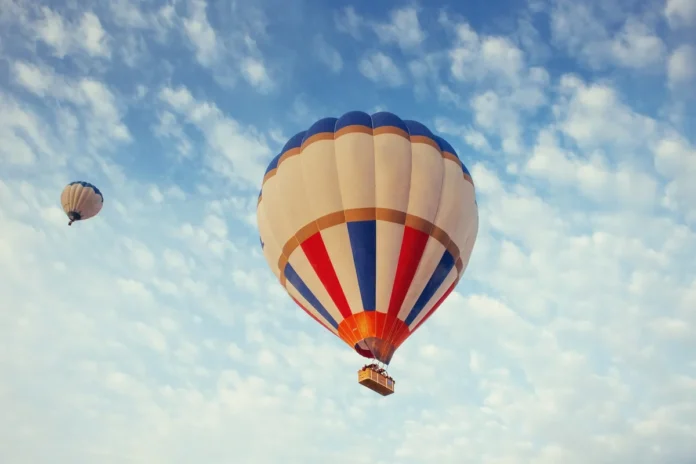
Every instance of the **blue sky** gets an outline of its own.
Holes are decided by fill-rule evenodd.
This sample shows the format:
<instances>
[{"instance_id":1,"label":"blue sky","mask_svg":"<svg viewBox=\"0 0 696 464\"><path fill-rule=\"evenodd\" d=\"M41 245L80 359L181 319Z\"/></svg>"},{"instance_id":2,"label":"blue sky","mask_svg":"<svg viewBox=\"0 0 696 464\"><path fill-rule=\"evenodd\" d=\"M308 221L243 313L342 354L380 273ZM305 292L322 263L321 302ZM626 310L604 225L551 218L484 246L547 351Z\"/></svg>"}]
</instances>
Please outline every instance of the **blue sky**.
<instances>
[{"instance_id":1,"label":"blue sky","mask_svg":"<svg viewBox=\"0 0 696 464\"><path fill-rule=\"evenodd\" d=\"M85 3L0 0L0 296L0 411L0 461L10 463L398 463L553 464L596 463L687 464L696 454L696 265L696 212L694 114L696 75L696 3L692 0L637 2L508 1L489 6L440 2L355 2L334 7L329 2L292 0L139 2L122 0L84 8ZM275 280L260 253L254 214L264 167L290 137L319 118L352 110L388 110L423 122L451 142L469 168L477 188L481 228L471 262L458 288L432 319L398 351L389 370L399 383L397 394L384 399L356 384L355 372L364 361L296 308ZM100 216L70 228L58 202L63 185L78 178L98 185L106 201Z\"/></svg>"}]
</instances>

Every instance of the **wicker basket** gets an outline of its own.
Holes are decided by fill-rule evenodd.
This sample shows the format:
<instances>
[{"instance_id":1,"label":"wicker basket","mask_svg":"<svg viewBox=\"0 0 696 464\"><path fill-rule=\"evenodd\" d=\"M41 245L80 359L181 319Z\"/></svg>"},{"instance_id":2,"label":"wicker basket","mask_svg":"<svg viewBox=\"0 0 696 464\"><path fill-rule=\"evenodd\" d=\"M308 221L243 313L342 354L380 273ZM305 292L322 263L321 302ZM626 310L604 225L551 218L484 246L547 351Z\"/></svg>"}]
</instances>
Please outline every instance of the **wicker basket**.
<instances>
[{"instance_id":1,"label":"wicker basket","mask_svg":"<svg viewBox=\"0 0 696 464\"><path fill-rule=\"evenodd\" d=\"M362 385L384 396L390 395L394 393L395 381L389 377L377 372L370 368L366 368L358 371L358 382Z\"/></svg>"}]
</instances>

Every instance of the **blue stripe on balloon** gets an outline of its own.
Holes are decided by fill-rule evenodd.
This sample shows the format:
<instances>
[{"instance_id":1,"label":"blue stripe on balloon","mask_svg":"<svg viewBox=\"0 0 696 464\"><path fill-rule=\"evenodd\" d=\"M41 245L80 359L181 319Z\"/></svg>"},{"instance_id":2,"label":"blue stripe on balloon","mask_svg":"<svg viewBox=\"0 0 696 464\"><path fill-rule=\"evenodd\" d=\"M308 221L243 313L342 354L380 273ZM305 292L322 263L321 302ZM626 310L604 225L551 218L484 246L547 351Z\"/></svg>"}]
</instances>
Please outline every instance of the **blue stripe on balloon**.
<instances>
[{"instance_id":1,"label":"blue stripe on balloon","mask_svg":"<svg viewBox=\"0 0 696 464\"><path fill-rule=\"evenodd\" d=\"M408 129L409 134L412 136L424 136L430 138L435 141L433 133L429 130L430 129L418 121L408 120L404 120L404 123Z\"/></svg>"},{"instance_id":2,"label":"blue stripe on balloon","mask_svg":"<svg viewBox=\"0 0 696 464\"><path fill-rule=\"evenodd\" d=\"M289 139L284 146L280 153L273 158L270 162L265 171L264 176L274 169L278 167L279 159L288 151L300 147L306 131L301 131L296 134Z\"/></svg>"},{"instance_id":3,"label":"blue stripe on balloon","mask_svg":"<svg viewBox=\"0 0 696 464\"><path fill-rule=\"evenodd\" d=\"M396 115L392 113L386 112L379 112L372 115L372 124L375 129L382 127L395 127L400 129L408 133L408 128L404 121Z\"/></svg>"},{"instance_id":4,"label":"blue stripe on balloon","mask_svg":"<svg viewBox=\"0 0 696 464\"><path fill-rule=\"evenodd\" d=\"M471 176L470 172L466 167L461 159L458 154L449 142L438 136L434 135L433 138L438 144L442 152L446 152L450 153L456 157L459 161L460 167L465 174Z\"/></svg>"},{"instance_id":5,"label":"blue stripe on balloon","mask_svg":"<svg viewBox=\"0 0 696 464\"><path fill-rule=\"evenodd\" d=\"M443 139L443 138L436 135L433 135L433 139L437 142L442 152L448 152L452 154L459 159L459 157L457 153L451 145L450 143Z\"/></svg>"},{"instance_id":6,"label":"blue stripe on balloon","mask_svg":"<svg viewBox=\"0 0 696 464\"><path fill-rule=\"evenodd\" d=\"M268 165L264 174L264 176L274 169L276 169L280 158L282 154L282 153L275 156Z\"/></svg>"},{"instance_id":7,"label":"blue stripe on balloon","mask_svg":"<svg viewBox=\"0 0 696 464\"><path fill-rule=\"evenodd\" d=\"M352 251L364 311L374 311L376 307L376 223L374 219L367 221L358 221L346 223L347 225Z\"/></svg>"},{"instance_id":8,"label":"blue stripe on balloon","mask_svg":"<svg viewBox=\"0 0 696 464\"><path fill-rule=\"evenodd\" d=\"M301 147L301 145L307 131L301 131L296 134L288 140L282 150L280 156L281 156L288 151L297 148Z\"/></svg>"},{"instance_id":9,"label":"blue stripe on balloon","mask_svg":"<svg viewBox=\"0 0 696 464\"><path fill-rule=\"evenodd\" d=\"M291 283L308 303L332 326L336 329L338 329L338 324L334 318L329 314L325 307L321 304L317 298L304 282L291 265L289 263L285 265L284 274L287 281Z\"/></svg>"},{"instance_id":10,"label":"blue stripe on balloon","mask_svg":"<svg viewBox=\"0 0 696 464\"><path fill-rule=\"evenodd\" d=\"M462 161L461 164L462 169L464 173L468 175L470 177L472 177L470 173L470 172ZM461 159L460 160L461 162Z\"/></svg>"},{"instance_id":11,"label":"blue stripe on balloon","mask_svg":"<svg viewBox=\"0 0 696 464\"><path fill-rule=\"evenodd\" d=\"M372 122L372 117L368 114L364 112L358 111L353 111L345 114L338 119L335 124L334 131L337 132L342 129L349 126L361 126L371 128L373 127Z\"/></svg>"},{"instance_id":12,"label":"blue stripe on balloon","mask_svg":"<svg viewBox=\"0 0 696 464\"><path fill-rule=\"evenodd\" d=\"M102 204L104 200L102 192L95 186L92 184L88 182L82 181L74 181L69 184L69 186L74 185L81 185L81 186L86 188L90 188L97 194L102 198Z\"/></svg>"},{"instance_id":13,"label":"blue stripe on balloon","mask_svg":"<svg viewBox=\"0 0 696 464\"><path fill-rule=\"evenodd\" d=\"M440 287L454 266L456 261L451 253L446 250L437 266L413 307L404 321L406 325L410 325L418 316Z\"/></svg>"},{"instance_id":14,"label":"blue stripe on balloon","mask_svg":"<svg viewBox=\"0 0 696 464\"><path fill-rule=\"evenodd\" d=\"M338 118L328 117L319 120L312 125L306 132L302 141L303 145L306 140L315 135L323 133L334 133L334 129Z\"/></svg>"}]
</instances>

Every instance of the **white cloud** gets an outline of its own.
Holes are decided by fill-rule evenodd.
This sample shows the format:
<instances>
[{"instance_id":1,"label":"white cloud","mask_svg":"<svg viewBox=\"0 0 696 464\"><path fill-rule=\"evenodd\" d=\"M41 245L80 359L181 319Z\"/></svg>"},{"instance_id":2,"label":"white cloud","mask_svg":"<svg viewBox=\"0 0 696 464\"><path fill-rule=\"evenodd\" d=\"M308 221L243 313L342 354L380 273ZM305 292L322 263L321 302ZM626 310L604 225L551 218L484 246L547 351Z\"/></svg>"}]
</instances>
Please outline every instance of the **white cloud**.
<instances>
[{"instance_id":1,"label":"white cloud","mask_svg":"<svg viewBox=\"0 0 696 464\"><path fill-rule=\"evenodd\" d=\"M696 80L696 47L688 44L684 44L676 48L669 57L667 64L667 73L670 86L676 88L684 85L693 84Z\"/></svg>"},{"instance_id":2,"label":"white cloud","mask_svg":"<svg viewBox=\"0 0 696 464\"><path fill-rule=\"evenodd\" d=\"M127 49L121 52L128 66L133 66L128 62L133 60L137 46L137 55L144 55L147 48L147 44L143 36L150 36L159 44L165 43L167 39L171 38L170 33L173 30L181 29L182 20L177 16L174 4L166 3L160 5L155 9L143 9L146 5L133 0L116 0L108 3L108 19L122 30L115 31L117 41L127 40L128 44Z\"/></svg>"},{"instance_id":3,"label":"white cloud","mask_svg":"<svg viewBox=\"0 0 696 464\"><path fill-rule=\"evenodd\" d=\"M185 33L195 48L197 61L203 66L208 67L213 65L220 59L224 52L223 46L218 40L216 32L208 21L207 12L207 3L203 0L193 0L189 3L191 11L190 17L184 18L183 23Z\"/></svg>"},{"instance_id":4,"label":"white cloud","mask_svg":"<svg viewBox=\"0 0 696 464\"><path fill-rule=\"evenodd\" d=\"M386 44L397 44L404 52L412 52L417 50L425 39L426 35L422 29L418 17L418 11L412 7L397 9L390 11L390 23L379 23L374 25L374 29L380 41Z\"/></svg>"},{"instance_id":5,"label":"white cloud","mask_svg":"<svg viewBox=\"0 0 696 464\"><path fill-rule=\"evenodd\" d=\"M693 0L667 0L664 9L664 14L667 19L670 26L675 29L680 28L687 28L696 25L696 2Z\"/></svg>"},{"instance_id":6,"label":"white cloud","mask_svg":"<svg viewBox=\"0 0 696 464\"><path fill-rule=\"evenodd\" d=\"M609 144L623 148L633 148L643 145L644 141L654 135L657 129L655 121L630 109L622 102L614 89L606 85L598 84L587 85L576 77L568 75L562 78L560 84L563 91L569 98L568 103L559 112L562 120L561 125L562 131L584 148L593 149ZM638 133L642 137L635 137Z\"/></svg>"},{"instance_id":7,"label":"white cloud","mask_svg":"<svg viewBox=\"0 0 696 464\"><path fill-rule=\"evenodd\" d=\"M504 37L493 36L481 38L467 23L460 23L455 26L456 41L454 46L449 52L451 59L451 74L458 80L481 80L489 78L499 78L517 81L523 68L524 54L510 40Z\"/></svg>"},{"instance_id":8,"label":"white cloud","mask_svg":"<svg viewBox=\"0 0 696 464\"><path fill-rule=\"evenodd\" d=\"M356 13L355 9L351 5L343 8L338 12L334 13L334 22L338 31L345 33L357 39L361 38L361 31L364 26L364 19Z\"/></svg>"},{"instance_id":9,"label":"white cloud","mask_svg":"<svg viewBox=\"0 0 696 464\"><path fill-rule=\"evenodd\" d=\"M565 50L591 68L602 69L613 66L637 69L652 69L664 59L666 48L663 41L649 24L636 17L631 16L622 11L620 15L610 9L591 2L582 4L565 0L557 0L550 13L552 37L555 45ZM612 26L612 20L622 25L616 32ZM613 16L621 17L620 21Z\"/></svg>"},{"instance_id":10,"label":"white cloud","mask_svg":"<svg viewBox=\"0 0 696 464\"><path fill-rule=\"evenodd\" d=\"M456 105L459 104L459 97L448 91L447 86L441 83L439 78L443 59L443 52L434 52L432 53L424 53L408 62L408 69L414 81L414 90L417 98L420 97L427 99L431 98L429 95L431 88L438 88L438 98L442 101L448 100Z\"/></svg>"},{"instance_id":11,"label":"white cloud","mask_svg":"<svg viewBox=\"0 0 696 464\"><path fill-rule=\"evenodd\" d=\"M228 31L217 31L209 21L209 16L215 14L215 9L204 0L191 0L188 4L190 14L182 19L185 35L195 51L197 63L212 71L217 83L227 87L232 87L240 75L251 86L261 93L266 93L274 87L274 83L263 55L258 48L256 38L265 34L265 18L252 7L233 7L231 17L235 21Z\"/></svg>"},{"instance_id":12,"label":"white cloud","mask_svg":"<svg viewBox=\"0 0 696 464\"><path fill-rule=\"evenodd\" d=\"M187 88L180 87L175 89L167 87L161 90L159 98L181 117L185 121L195 127L204 135L208 148L206 159L210 168L218 174L238 182L241 181L245 187L256 186L263 175L264 170L271 156L271 151L266 142L265 137L252 128L245 128L233 119L226 117L214 103L203 101L196 101Z\"/></svg>"},{"instance_id":13,"label":"white cloud","mask_svg":"<svg viewBox=\"0 0 696 464\"><path fill-rule=\"evenodd\" d=\"M53 81L52 76L36 66L21 61L15 63L14 70L15 76L18 82L28 90L40 96L45 96Z\"/></svg>"},{"instance_id":14,"label":"white cloud","mask_svg":"<svg viewBox=\"0 0 696 464\"><path fill-rule=\"evenodd\" d=\"M177 152L183 157L188 157L192 154L193 148L192 142L186 134L183 128L179 123L175 115L168 111L162 111L158 116L158 120L153 129L155 134L160 137L167 139L171 139L175 142Z\"/></svg>"},{"instance_id":15,"label":"white cloud","mask_svg":"<svg viewBox=\"0 0 696 464\"><path fill-rule=\"evenodd\" d=\"M651 175L638 171L628 165L620 166L615 170L610 169L607 160L601 153L592 153L588 160L581 159L576 155L567 152L558 146L558 135L551 131L547 130L541 132L532 153L526 165L526 170L531 174L557 184L566 185L571 185L577 188L587 197L605 204L613 199L619 200L623 205L630 206L648 208L652 207L656 202L658 193L658 183Z\"/></svg>"},{"instance_id":16,"label":"white cloud","mask_svg":"<svg viewBox=\"0 0 696 464\"><path fill-rule=\"evenodd\" d=\"M148 56L148 50L144 39L140 36L136 34L130 34L124 39L123 46L120 50L120 55L125 64L130 67L134 67L144 62Z\"/></svg>"},{"instance_id":17,"label":"white cloud","mask_svg":"<svg viewBox=\"0 0 696 464\"><path fill-rule=\"evenodd\" d=\"M504 152L517 155L522 153L521 136L521 130L518 118L518 113L507 105L504 98L499 96L495 91L487 91L484 93L472 97L470 104L474 114L474 120L477 126L490 133L499 134L501 138L501 144Z\"/></svg>"},{"instance_id":18,"label":"white cloud","mask_svg":"<svg viewBox=\"0 0 696 464\"><path fill-rule=\"evenodd\" d=\"M632 19L627 20L622 29L614 38L611 45L611 50L618 63L625 67L632 68L645 68L657 65L663 61L666 51L666 47L660 38L644 24Z\"/></svg>"},{"instance_id":19,"label":"white cloud","mask_svg":"<svg viewBox=\"0 0 696 464\"><path fill-rule=\"evenodd\" d=\"M668 180L663 201L666 207L677 211L681 210L686 212L691 222L696 221L696 208L693 203L696 198L696 187L692 180L696 172L696 149L689 142L679 135L673 134L666 136L657 142L655 148L655 166L658 172Z\"/></svg>"},{"instance_id":20,"label":"white cloud","mask_svg":"<svg viewBox=\"0 0 696 464\"><path fill-rule=\"evenodd\" d=\"M323 36L317 35L314 39L314 51L318 59L323 63L334 73L339 73L343 67L343 60L340 53L336 49L326 42Z\"/></svg>"},{"instance_id":21,"label":"white cloud","mask_svg":"<svg viewBox=\"0 0 696 464\"><path fill-rule=\"evenodd\" d=\"M531 117L546 101L545 91L550 79L547 70L537 67L529 67L524 53L509 38L500 36L481 36L466 22L453 23L447 16L441 18L441 23L449 30L453 32L455 37L453 47L448 51L449 59L449 71L454 80L464 86L474 85L482 89L469 98L468 106L473 114L474 122L485 134L500 138L500 151L513 155L520 155L523 150L523 130L520 122L522 117ZM459 107L468 107L450 93L440 91L440 97L452 102ZM478 137L477 145L483 146L483 141ZM470 86L467 90L471 94Z\"/></svg>"},{"instance_id":22,"label":"white cloud","mask_svg":"<svg viewBox=\"0 0 696 464\"><path fill-rule=\"evenodd\" d=\"M445 135L450 135L459 137L471 147L480 152L490 152L491 148L485 135L471 127L461 127L457 125L452 121L442 118L435 119L435 129L437 133Z\"/></svg>"},{"instance_id":23,"label":"white cloud","mask_svg":"<svg viewBox=\"0 0 696 464\"><path fill-rule=\"evenodd\" d=\"M92 78L83 78L76 81L68 80L49 69L22 61L14 61L12 70L17 83L29 91L40 97L52 97L64 102L72 104L82 112L83 116L82 123L90 136L90 141L95 149L104 147L112 141L127 142L131 140L131 133L121 120L122 116L115 95L101 82Z\"/></svg>"},{"instance_id":24,"label":"white cloud","mask_svg":"<svg viewBox=\"0 0 696 464\"><path fill-rule=\"evenodd\" d=\"M150 19L147 14L141 11L138 4L129 0L116 0L109 3L109 8L111 15L111 19L117 24L122 27L137 29L144 29L150 27Z\"/></svg>"},{"instance_id":25,"label":"white cloud","mask_svg":"<svg viewBox=\"0 0 696 464\"><path fill-rule=\"evenodd\" d=\"M266 92L272 87L273 83L264 64L261 60L249 57L245 59L242 65L242 73L247 82L262 92Z\"/></svg>"},{"instance_id":26,"label":"white cloud","mask_svg":"<svg viewBox=\"0 0 696 464\"><path fill-rule=\"evenodd\" d=\"M41 7L42 19L35 23L35 31L37 38L52 48L56 57L63 58L67 55L82 51L92 57L100 57L109 58L111 54L108 36L102 26L100 19L92 12L84 12L76 23L67 22L60 14L47 7Z\"/></svg>"},{"instance_id":27,"label":"white cloud","mask_svg":"<svg viewBox=\"0 0 696 464\"><path fill-rule=\"evenodd\" d=\"M404 83L404 78L399 68L390 57L381 52L372 52L363 57L359 64L359 69L362 75L370 80L377 83L381 83L390 87L398 87Z\"/></svg>"},{"instance_id":28,"label":"white cloud","mask_svg":"<svg viewBox=\"0 0 696 464\"><path fill-rule=\"evenodd\" d=\"M692 335L693 329L690 325L681 319L671 318L658 318L653 322L652 327L659 335L669 339L678 338L684 338Z\"/></svg>"}]
</instances>

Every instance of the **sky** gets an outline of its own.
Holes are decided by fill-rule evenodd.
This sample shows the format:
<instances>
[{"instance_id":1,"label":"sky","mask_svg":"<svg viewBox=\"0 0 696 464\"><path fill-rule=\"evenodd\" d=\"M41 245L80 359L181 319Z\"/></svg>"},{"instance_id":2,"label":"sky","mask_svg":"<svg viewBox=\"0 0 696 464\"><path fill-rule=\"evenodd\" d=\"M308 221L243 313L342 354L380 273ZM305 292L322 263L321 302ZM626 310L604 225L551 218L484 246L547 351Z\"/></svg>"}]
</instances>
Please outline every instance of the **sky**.
<instances>
[{"instance_id":1,"label":"sky","mask_svg":"<svg viewBox=\"0 0 696 464\"><path fill-rule=\"evenodd\" d=\"M116 0L107 2L0 0L0 462L11 464L66 463L79 464L453 463L490 464L690 464L696 455L696 110L696 1L682 0L442 2L251 0ZM254 211L265 167L290 137L324 116L338 116L350 110L387 111L421 121L452 144L470 171L476 186L480 223L477 242L463 280L435 315L399 349L390 366L398 391L386 399L357 384L356 373L365 360L305 315L287 296L261 255ZM69 226L60 206L60 191L73 180L93 182L106 198L99 217Z\"/></svg>"}]
</instances>

